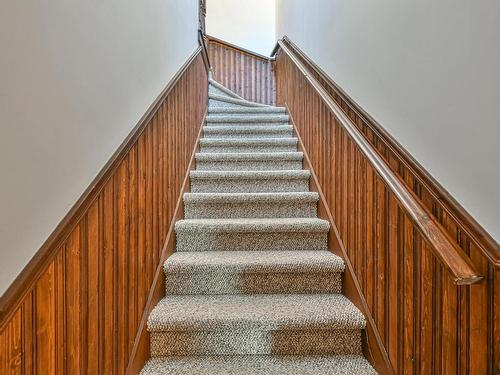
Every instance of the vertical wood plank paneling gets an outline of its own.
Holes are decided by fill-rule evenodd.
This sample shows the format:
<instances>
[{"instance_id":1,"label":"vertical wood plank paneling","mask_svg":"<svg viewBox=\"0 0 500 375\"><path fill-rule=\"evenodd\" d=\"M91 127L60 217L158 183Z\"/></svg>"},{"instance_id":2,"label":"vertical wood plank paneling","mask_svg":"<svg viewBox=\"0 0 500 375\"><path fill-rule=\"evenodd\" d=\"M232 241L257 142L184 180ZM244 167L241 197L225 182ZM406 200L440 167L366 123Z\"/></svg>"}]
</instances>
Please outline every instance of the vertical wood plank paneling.
<instances>
[{"instance_id":1,"label":"vertical wood plank paneling","mask_svg":"<svg viewBox=\"0 0 500 375\"><path fill-rule=\"evenodd\" d=\"M348 101L293 44L285 41L286 45L307 67L385 160L392 170L406 185L470 258L479 273L486 277L482 282L469 286L455 285L396 198L340 125L308 81L285 53L278 53L275 64L278 105L287 105L336 224L345 255L359 284L361 296L374 323L373 328L380 338L393 372L399 374L500 374L500 305L499 268L485 247L471 235L475 231L457 220L452 211L410 167L409 163L387 141ZM385 372L383 363L374 363L381 373Z\"/></svg>"},{"instance_id":2,"label":"vertical wood plank paneling","mask_svg":"<svg viewBox=\"0 0 500 375\"><path fill-rule=\"evenodd\" d=\"M214 71L214 78L226 87L239 95L248 100L270 105L275 105L276 101L276 81L274 73L273 61L269 58L258 56L249 52L234 47L219 40L209 39L209 55L211 64Z\"/></svg>"},{"instance_id":3,"label":"vertical wood plank paneling","mask_svg":"<svg viewBox=\"0 0 500 375\"><path fill-rule=\"evenodd\" d=\"M82 369L82 352L84 349L81 345L82 325L84 321L82 314L81 298L82 294L81 271L82 252L81 235L81 227L77 226L70 236L66 244L65 269L65 292L65 298L66 334L65 341L66 345L65 368L65 372L69 374L80 374Z\"/></svg>"},{"instance_id":4,"label":"vertical wood plank paneling","mask_svg":"<svg viewBox=\"0 0 500 375\"><path fill-rule=\"evenodd\" d=\"M401 340L403 340L405 344L401 353L401 365L403 374L415 374L415 368L414 354L415 346L415 335L416 331L415 326L415 318L416 292L415 294L416 281L415 258L416 258L415 247L415 235L413 225L407 217L403 217L404 237L402 255L403 259L402 279L403 284L401 289L403 304L403 309L401 314L402 324Z\"/></svg>"},{"instance_id":5,"label":"vertical wood plank paneling","mask_svg":"<svg viewBox=\"0 0 500 375\"><path fill-rule=\"evenodd\" d=\"M367 171L366 178L367 182L365 191L367 203L366 218L367 251L366 272L366 288L364 294L367 304L372 314L375 308L376 278L375 266L376 262L375 251L375 228L376 218L375 220L376 211L374 195L374 184L375 176L371 165L367 164Z\"/></svg>"},{"instance_id":6,"label":"vertical wood plank paneling","mask_svg":"<svg viewBox=\"0 0 500 375\"><path fill-rule=\"evenodd\" d=\"M138 292L138 299L137 306L141 308L141 310L145 303L146 295L145 291L148 289L147 276L146 225L146 193L146 157L145 134L143 133L138 140L137 145L138 173L138 192L137 196L138 202L138 217L137 240L137 256L138 280L137 284Z\"/></svg>"},{"instance_id":7,"label":"vertical wood plank paneling","mask_svg":"<svg viewBox=\"0 0 500 375\"><path fill-rule=\"evenodd\" d=\"M442 349L440 354L441 360L441 370L443 374L456 374L458 361L457 354L457 341L458 337L457 333L458 303L457 298L458 292L457 288L452 283L450 279L445 277L443 280L443 293L442 306L444 307L449 306L449 308L443 308L443 315L442 340Z\"/></svg>"},{"instance_id":8,"label":"vertical wood plank paneling","mask_svg":"<svg viewBox=\"0 0 500 375\"><path fill-rule=\"evenodd\" d=\"M122 374L125 370L125 365L128 355L128 348L129 344L128 333L128 317L129 306L128 295L129 286L128 267L128 217L128 161L126 157L120 165L114 177L116 224L115 230L117 234L116 239L116 252L117 286L116 290L117 298L116 302L118 306L123 306L123 308L117 309L117 314L116 325L121 328L117 330L117 352L118 362L117 373Z\"/></svg>"},{"instance_id":9,"label":"vertical wood plank paneling","mask_svg":"<svg viewBox=\"0 0 500 375\"><path fill-rule=\"evenodd\" d=\"M158 194L156 206L155 206L158 217L158 245L159 251L160 253L163 245L162 240L166 235L164 227L163 189L163 182L164 176L163 172L165 163L163 147L164 147L163 128L161 125L164 120L164 108L163 106L158 109L158 120L159 122L157 138L158 136L158 153L157 151L158 165L157 178L159 182L157 188ZM130 160L130 154L129 157Z\"/></svg>"},{"instance_id":10,"label":"vertical wood plank paneling","mask_svg":"<svg viewBox=\"0 0 500 375\"><path fill-rule=\"evenodd\" d=\"M22 374L23 367L22 328L22 308L19 308L15 313L10 321L0 334L0 373L8 375L18 375Z\"/></svg>"},{"instance_id":11,"label":"vertical wood plank paneling","mask_svg":"<svg viewBox=\"0 0 500 375\"><path fill-rule=\"evenodd\" d=\"M55 285L56 299L55 304L56 320L56 324L55 328L56 332L56 343L55 347L56 361L56 374L65 374L66 328L66 318L65 307L66 303L65 299L66 283L65 261L66 255L64 243L58 250L57 254L54 261L55 267Z\"/></svg>"},{"instance_id":12,"label":"vertical wood plank paneling","mask_svg":"<svg viewBox=\"0 0 500 375\"><path fill-rule=\"evenodd\" d=\"M36 332L36 328L34 325L33 296L33 290L27 296L23 303L22 310L22 355L23 353L22 362L22 370L23 374L35 374L36 350L34 336Z\"/></svg>"},{"instance_id":13,"label":"vertical wood plank paneling","mask_svg":"<svg viewBox=\"0 0 500 375\"><path fill-rule=\"evenodd\" d=\"M399 286L399 278L400 270L403 271L400 265L400 259L399 226L399 211L396 199L391 196L388 203L388 226L387 230L388 234L387 255L387 296L384 296L384 301L386 305L384 316L387 316L387 339L386 343L389 357L393 363L398 363L399 350L398 339L398 325L400 314L399 308L400 304L400 299L398 298ZM397 374L401 372L400 369L396 369Z\"/></svg>"},{"instance_id":14,"label":"vertical wood plank paneling","mask_svg":"<svg viewBox=\"0 0 500 375\"><path fill-rule=\"evenodd\" d=\"M58 374L90 374L94 375L123 374L126 369L155 271L160 263L161 253L171 221L189 160L207 104L207 76L200 51L196 52L147 121L131 139L114 167L98 183L101 187L89 200L88 204L77 220L68 221L67 234L53 251L53 256L44 267L30 290L26 292L21 303L0 328L0 374Z\"/></svg>"},{"instance_id":15,"label":"vertical wood plank paneling","mask_svg":"<svg viewBox=\"0 0 500 375\"><path fill-rule=\"evenodd\" d=\"M489 334L493 329L491 315L491 300L489 295L492 286L487 283L483 283L470 286L470 326L469 330L470 338L470 358L475 362L469 374L484 374L492 370L488 361L493 349L489 340ZM489 278L488 263L478 248L473 244L471 244L470 251L470 257L478 267L478 271Z\"/></svg>"},{"instance_id":16,"label":"vertical wood plank paneling","mask_svg":"<svg viewBox=\"0 0 500 375\"><path fill-rule=\"evenodd\" d=\"M91 206L87 214L87 263L88 261L87 272L87 334L86 338L87 342L87 356L86 373L89 375L99 373L99 364L100 360L99 355L99 325L100 285L103 275L99 272L100 268L100 243L99 230L100 226L99 217L99 201L97 200Z\"/></svg>"},{"instance_id":17,"label":"vertical wood plank paneling","mask_svg":"<svg viewBox=\"0 0 500 375\"><path fill-rule=\"evenodd\" d=\"M128 237L128 249L138 249L137 231L138 225L138 204L137 193L138 189L137 162L137 145L134 145L131 149L128 156L128 218L129 222ZM138 312L142 310L138 303L138 287L139 283L138 266L138 250L128 252L128 272L127 276L129 285L128 292L128 346L127 353L130 353L133 345L133 338L137 330L138 318Z\"/></svg>"},{"instance_id":18,"label":"vertical wood plank paneling","mask_svg":"<svg viewBox=\"0 0 500 375\"><path fill-rule=\"evenodd\" d=\"M145 282L144 286L145 290L149 290L153 276L153 272L154 251L152 235L152 219L153 215L152 204L152 127L153 122L144 132L145 140L145 221L145 244L146 266L144 274L145 278Z\"/></svg>"},{"instance_id":19,"label":"vertical wood plank paneling","mask_svg":"<svg viewBox=\"0 0 500 375\"><path fill-rule=\"evenodd\" d=\"M116 346L116 336L115 332L116 318L115 314L116 308L116 260L115 246L114 199L114 179L110 179L104 188L101 200L102 206L101 212L102 218L102 234L103 238L102 243L103 279L103 306L100 318L102 335L104 339L103 346L102 361L103 365L102 370L105 374L116 374L117 361L113 359L117 357Z\"/></svg>"},{"instance_id":20,"label":"vertical wood plank paneling","mask_svg":"<svg viewBox=\"0 0 500 375\"><path fill-rule=\"evenodd\" d=\"M55 307L55 266L52 262L47 270L36 284L35 293L35 316L36 338L36 344L37 352L35 368L39 374L55 374L55 348L56 333L55 326L56 322Z\"/></svg>"},{"instance_id":21,"label":"vertical wood plank paneling","mask_svg":"<svg viewBox=\"0 0 500 375\"><path fill-rule=\"evenodd\" d=\"M435 291L433 290L434 272L434 262L430 252L425 245L421 250L422 254L421 259L420 292L420 310L419 315L420 325L420 329L419 333L420 337L419 369L421 374L432 373L433 369L433 349L434 351L433 338L434 334L433 327L434 322L433 315L433 295Z\"/></svg>"},{"instance_id":22,"label":"vertical wood plank paneling","mask_svg":"<svg viewBox=\"0 0 500 375\"><path fill-rule=\"evenodd\" d=\"M491 333L491 342L492 354L493 360L491 364L492 369L490 371L494 374L500 373L500 272L494 272L491 266L490 269L489 275L491 282L491 294L492 298L491 307L491 318L493 326L493 330Z\"/></svg>"}]
</instances>

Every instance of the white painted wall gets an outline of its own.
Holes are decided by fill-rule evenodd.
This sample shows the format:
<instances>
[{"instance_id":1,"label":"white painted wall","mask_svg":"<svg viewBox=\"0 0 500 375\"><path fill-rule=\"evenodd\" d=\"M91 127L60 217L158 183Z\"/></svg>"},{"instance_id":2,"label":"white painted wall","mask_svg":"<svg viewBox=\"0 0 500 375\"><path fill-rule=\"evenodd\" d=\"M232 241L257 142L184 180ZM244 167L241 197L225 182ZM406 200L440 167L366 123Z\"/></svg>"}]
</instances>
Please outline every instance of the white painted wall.
<instances>
[{"instance_id":1,"label":"white painted wall","mask_svg":"<svg viewBox=\"0 0 500 375\"><path fill-rule=\"evenodd\" d=\"M496 0L440 0L405 1L397 0L356 0L352 1L330 0L277 0L277 37L287 35L323 69L355 100L390 132L479 222L496 240L500 241L500 23L500 2Z\"/></svg>"},{"instance_id":2,"label":"white painted wall","mask_svg":"<svg viewBox=\"0 0 500 375\"><path fill-rule=\"evenodd\" d=\"M80 196L176 72L197 47L198 0L86 0L4 0L0 14L0 230L0 295L2 294Z\"/></svg>"},{"instance_id":3,"label":"white painted wall","mask_svg":"<svg viewBox=\"0 0 500 375\"><path fill-rule=\"evenodd\" d=\"M207 34L237 45L244 48L269 57L275 43L275 0L207 0L207 11L206 24Z\"/></svg>"}]
</instances>

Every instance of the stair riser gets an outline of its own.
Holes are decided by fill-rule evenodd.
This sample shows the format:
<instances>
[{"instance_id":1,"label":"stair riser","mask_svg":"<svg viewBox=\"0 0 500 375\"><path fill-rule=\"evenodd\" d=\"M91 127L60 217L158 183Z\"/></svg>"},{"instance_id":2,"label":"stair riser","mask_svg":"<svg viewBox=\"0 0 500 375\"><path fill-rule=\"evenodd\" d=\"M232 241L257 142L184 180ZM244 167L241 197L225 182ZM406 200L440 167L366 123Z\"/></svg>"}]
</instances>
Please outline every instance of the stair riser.
<instances>
[{"instance_id":1,"label":"stair riser","mask_svg":"<svg viewBox=\"0 0 500 375\"><path fill-rule=\"evenodd\" d=\"M191 178L191 192L196 193L258 193L281 192L305 192L309 191L309 179L236 179L232 180L222 179L195 179Z\"/></svg>"},{"instance_id":2,"label":"stair riser","mask_svg":"<svg viewBox=\"0 0 500 375\"><path fill-rule=\"evenodd\" d=\"M307 218L317 217L316 202L302 202L298 201L294 202L287 201L265 202L253 201L255 202L235 203L189 203L185 204L185 219L201 219L205 218L209 219L232 218Z\"/></svg>"},{"instance_id":3,"label":"stair riser","mask_svg":"<svg viewBox=\"0 0 500 375\"><path fill-rule=\"evenodd\" d=\"M286 144L282 145L276 144L272 144L270 145L263 145L247 146L243 145L239 146L238 145L232 146L204 145L200 145L200 152L209 153L247 153L270 152L297 152L297 145L291 144Z\"/></svg>"},{"instance_id":4,"label":"stair riser","mask_svg":"<svg viewBox=\"0 0 500 375\"><path fill-rule=\"evenodd\" d=\"M342 273L328 272L315 272L311 271L305 272L275 273L257 273L245 272L237 273L226 271L200 269L199 271L187 272L166 272L166 295L209 295L232 294L294 294L341 293L342 287Z\"/></svg>"},{"instance_id":5,"label":"stair riser","mask_svg":"<svg viewBox=\"0 0 500 375\"><path fill-rule=\"evenodd\" d=\"M316 330L270 331L248 330L214 331L178 331L156 332L151 333L151 353L152 357L169 356L198 355L352 355L361 354L361 330L331 330Z\"/></svg>"},{"instance_id":6,"label":"stair riser","mask_svg":"<svg viewBox=\"0 0 500 375\"><path fill-rule=\"evenodd\" d=\"M252 232L248 233L230 232L213 232L200 230L198 231L186 231L182 230L177 232L177 251L248 251L271 250L327 250L327 233L319 232Z\"/></svg>"},{"instance_id":7,"label":"stair riser","mask_svg":"<svg viewBox=\"0 0 500 375\"><path fill-rule=\"evenodd\" d=\"M196 169L204 171L235 171L250 170L254 171L271 170L302 170L303 166L302 161L299 160L295 161L274 160L270 161L196 161Z\"/></svg>"},{"instance_id":8,"label":"stair riser","mask_svg":"<svg viewBox=\"0 0 500 375\"><path fill-rule=\"evenodd\" d=\"M260 131L259 130L251 131L240 132L232 131L209 131L205 130L203 133L204 138L240 138L288 138L293 137L293 131L291 130Z\"/></svg>"}]
</instances>

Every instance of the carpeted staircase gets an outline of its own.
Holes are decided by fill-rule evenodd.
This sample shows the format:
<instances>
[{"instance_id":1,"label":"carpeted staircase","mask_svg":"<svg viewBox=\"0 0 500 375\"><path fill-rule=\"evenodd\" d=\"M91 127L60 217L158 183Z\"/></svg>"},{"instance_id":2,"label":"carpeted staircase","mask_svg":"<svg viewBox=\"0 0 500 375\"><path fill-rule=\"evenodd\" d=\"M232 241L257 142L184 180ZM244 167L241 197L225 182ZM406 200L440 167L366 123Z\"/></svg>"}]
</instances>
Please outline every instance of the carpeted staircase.
<instances>
[{"instance_id":1,"label":"carpeted staircase","mask_svg":"<svg viewBox=\"0 0 500 375\"><path fill-rule=\"evenodd\" d=\"M165 262L166 296L151 313L148 324L151 340L151 359L142 371L142 375L185 374L237 375L264 374L302 375L339 374L376 374L362 355L361 333L365 326L364 315L341 293L344 262L327 249L328 222L317 218L318 193L309 192L309 171L302 170L303 155L297 151L297 142L285 108L271 107L246 101L214 81L209 82L209 111L196 160L196 170L191 172L191 193L184 194L185 219L176 223L177 251Z\"/></svg>"}]
</instances>

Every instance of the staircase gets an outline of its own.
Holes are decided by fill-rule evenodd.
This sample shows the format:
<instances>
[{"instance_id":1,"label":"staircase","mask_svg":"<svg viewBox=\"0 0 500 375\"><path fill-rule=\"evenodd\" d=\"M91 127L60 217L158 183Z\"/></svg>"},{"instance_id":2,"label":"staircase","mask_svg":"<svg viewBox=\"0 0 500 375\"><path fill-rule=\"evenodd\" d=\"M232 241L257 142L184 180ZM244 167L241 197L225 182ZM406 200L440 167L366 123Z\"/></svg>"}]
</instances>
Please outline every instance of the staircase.
<instances>
[{"instance_id":1,"label":"staircase","mask_svg":"<svg viewBox=\"0 0 500 375\"><path fill-rule=\"evenodd\" d=\"M151 358L142 371L141 375L166 374L285 374L289 375L322 374L376 374L362 355L361 333L365 326L364 315L341 293L344 262L327 249L328 222L317 218L318 193L309 192L310 172L302 169L303 154L297 151L297 142L285 108L271 107L248 102L211 79L209 86L209 112L200 142L200 151L196 156L196 170L191 172L191 193L184 194L185 219L176 223L177 251L165 262L166 296L152 311L148 323L151 341Z\"/></svg>"}]
</instances>

